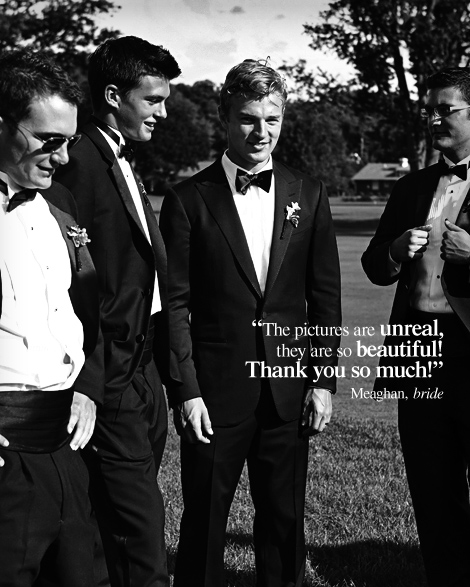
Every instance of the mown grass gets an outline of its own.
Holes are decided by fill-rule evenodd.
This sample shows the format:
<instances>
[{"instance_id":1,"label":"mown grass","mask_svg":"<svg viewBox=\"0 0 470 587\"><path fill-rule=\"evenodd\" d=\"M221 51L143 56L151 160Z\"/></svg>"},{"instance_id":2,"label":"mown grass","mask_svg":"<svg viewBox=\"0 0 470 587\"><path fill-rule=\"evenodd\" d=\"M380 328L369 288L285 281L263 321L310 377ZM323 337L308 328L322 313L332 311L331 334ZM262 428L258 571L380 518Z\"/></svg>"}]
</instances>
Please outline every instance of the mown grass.
<instances>
[{"instance_id":1,"label":"mown grass","mask_svg":"<svg viewBox=\"0 0 470 587\"><path fill-rule=\"evenodd\" d=\"M305 524L308 553L305 587L416 587L425 585L412 510L405 479L401 454L395 424L343 417L333 421L327 432L311 439L306 503ZM254 585L254 557L251 538L253 514L246 471L244 471L232 508L227 532L226 563L228 584L235 587L246 587ZM178 536L178 526L182 510L179 475L178 440L172 431L170 435L166 457L160 473L160 481L165 498L167 515L166 525L170 572L173 572Z\"/></svg>"},{"instance_id":2,"label":"mown grass","mask_svg":"<svg viewBox=\"0 0 470 587\"><path fill-rule=\"evenodd\" d=\"M340 381L339 390L334 399L334 417L326 432L311 439L307 489L305 524L308 551L305 587L424 587L425 583L412 509L408 492L396 427L396 401L389 400L378 403L371 400L351 399L351 386L371 388L373 375L368 378L352 382L349 377ZM376 326L387 322L394 288L376 288L368 282L360 266L360 256L374 230L381 207L336 206L333 211L337 227L342 269L344 323L353 332L354 326ZM232 507L227 531L226 566L228 585L235 587L247 587L255 584L254 557L251 536L253 513L247 476L244 470ZM179 442L172 425L159 480L165 497L167 517L166 527L169 567L173 573L182 505L179 475ZM374 371L376 360L358 359L354 352L352 357L342 362L349 374L352 365L367 365ZM354 346L357 338L351 335L343 339L343 346ZM381 344L380 336L375 336L362 344Z\"/></svg>"}]
</instances>

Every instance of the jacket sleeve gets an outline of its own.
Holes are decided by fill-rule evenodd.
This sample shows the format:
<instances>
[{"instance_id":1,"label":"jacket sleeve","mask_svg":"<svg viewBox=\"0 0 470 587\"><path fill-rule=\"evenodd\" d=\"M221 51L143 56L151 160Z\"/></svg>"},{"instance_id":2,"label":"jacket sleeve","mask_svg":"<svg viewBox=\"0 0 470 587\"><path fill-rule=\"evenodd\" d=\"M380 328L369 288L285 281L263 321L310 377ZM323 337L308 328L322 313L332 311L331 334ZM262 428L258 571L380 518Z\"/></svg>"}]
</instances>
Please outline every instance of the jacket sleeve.
<instances>
[{"instance_id":1,"label":"jacket sleeve","mask_svg":"<svg viewBox=\"0 0 470 587\"><path fill-rule=\"evenodd\" d=\"M166 245L168 264L168 292L172 353L176 356L181 382L172 384L167 390L171 407L190 399L201 396L192 355L192 346L190 328L191 298L190 283L190 254L191 226L183 206L176 192L171 189L164 198L160 216L160 229Z\"/></svg>"},{"instance_id":2,"label":"jacket sleeve","mask_svg":"<svg viewBox=\"0 0 470 587\"><path fill-rule=\"evenodd\" d=\"M104 396L104 356L103 339L100 324L99 299L97 277L91 257L87 247L80 247L80 256L82 263L82 268L77 270L72 260L72 281L69 294L75 313L81 322L84 330L84 343L85 363L74 384L74 390L84 394L97 403L102 403ZM43 193L44 197L60 211L51 210L59 224L61 222L59 214L63 211L72 218L77 218L76 205L70 192L64 187L54 182L53 187Z\"/></svg>"},{"instance_id":3,"label":"jacket sleeve","mask_svg":"<svg viewBox=\"0 0 470 587\"><path fill-rule=\"evenodd\" d=\"M331 348L332 352L330 358L323 355L316 357L310 355L309 366L309 386L328 389L334 393L336 389L336 377L325 377L323 368L319 379L312 383L317 377L313 377L313 363L318 367L334 366L338 364L337 350L340 344L341 318L341 287L339 259L334 227L325 186L321 182L318 202L315 212L315 219L312 231L308 264L306 286L306 295L308 323L319 327L319 333L310 337L311 349L317 349ZM328 328L328 334L321 333L321 327Z\"/></svg>"},{"instance_id":4,"label":"jacket sleeve","mask_svg":"<svg viewBox=\"0 0 470 587\"><path fill-rule=\"evenodd\" d=\"M404 219L406 215L405 212L407 208L405 200L407 191L403 186L403 180L399 180L395 185L390 196L378 225L376 232L366 250L363 254L361 260L364 271L372 283L382 286L390 285L394 283L399 279L400 273L392 270L392 266L389 261L390 247L394 240L400 236L410 227L405 224Z\"/></svg>"}]
</instances>

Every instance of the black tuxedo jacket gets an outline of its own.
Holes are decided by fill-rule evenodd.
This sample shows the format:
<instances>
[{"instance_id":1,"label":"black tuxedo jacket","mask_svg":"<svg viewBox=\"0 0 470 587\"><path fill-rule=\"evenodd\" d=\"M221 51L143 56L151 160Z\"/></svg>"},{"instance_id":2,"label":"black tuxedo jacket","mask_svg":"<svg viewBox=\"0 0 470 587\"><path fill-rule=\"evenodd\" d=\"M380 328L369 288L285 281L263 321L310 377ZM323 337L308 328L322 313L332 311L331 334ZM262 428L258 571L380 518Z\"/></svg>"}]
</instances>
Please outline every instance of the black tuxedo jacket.
<instances>
[{"instance_id":1,"label":"black tuxedo jacket","mask_svg":"<svg viewBox=\"0 0 470 587\"><path fill-rule=\"evenodd\" d=\"M51 213L57 221L67 246L70 258L72 273L72 281L69 293L75 312L82 323L84 331L84 343L85 363L74 385L74 389L86 395L98 403L103 403L104 379L103 340L100 328L98 287L96 275L91 258L86 246L80 247L78 253L80 260L80 269L77 263L77 252L71 239L67 234L71 226L77 225L76 219L77 213L75 203L69 191L59 184L52 182L52 186L46 190L38 190L47 201ZM1 313L1 297L0 299L0 315Z\"/></svg>"},{"instance_id":2,"label":"black tuxedo jacket","mask_svg":"<svg viewBox=\"0 0 470 587\"><path fill-rule=\"evenodd\" d=\"M101 324L104 338L106 379L105 402L124 392L132 380L143 353L143 344L149 325L155 270L157 270L163 310L155 315L155 333L154 356L161 377L164 382L169 381L169 350L167 296L166 256L164 246L153 211L145 194L141 191L151 242L146 237L126 182L115 156L106 140L94 124L90 122L81 131L82 139L70 152L70 162L59 170L57 179L70 189L76 200L80 225L86 227L91 240L89 248L98 276L100 296Z\"/></svg>"},{"instance_id":3,"label":"black tuxedo jacket","mask_svg":"<svg viewBox=\"0 0 470 587\"><path fill-rule=\"evenodd\" d=\"M256 409L262 384L258 377L251 378L247 361L265 361L266 366L294 366L297 360L277 351L283 344L285 349L301 348L306 351L300 363L308 377L270 378L269 382L276 407L281 418L287 421L299 418L306 385L313 383L312 366L335 366L339 336L330 333L309 337L304 333L295 338L295 328L309 325L331 327L340 326L340 281L337 248L326 191L321 183L275 162L275 216L270 261L265 293L261 292L244 233L226 176L220 161L170 190L163 202L160 224L167 248L169 273L170 317L175 352L178 357L182 384L171 388L169 397L174 404L199 396L203 397L213 424L224 425L238 422ZM294 202L300 205L300 221L296 228L285 219L285 208ZM333 356L313 359L309 356L309 344L317 348L331 347ZM335 379L322 375L314 385L335 390ZM277 336L267 322L290 330L287 336ZM265 322L264 326L257 326L258 321Z\"/></svg>"},{"instance_id":4,"label":"black tuxedo jacket","mask_svg":"<svg viewBox=\"0 0 470 587\"><path fill-rule=\"evenodd\" d=\"M398 282L390 320L392 324L404 323L409 306L412 262L403 263L399 274L392 275L389 270L388 257L391 243L408 229L425 225L427 217L440 176L438 165L434 165L403 177L397 182L389 198L375 235L362 257L363 268L371 281L378 285L389 285ZM453 264L446 261L443 268L442 283L444 292L451 306L470 332L470 266ZM466 196L456 221L458 226L470 233L470 216L469 212L470 192Z\"/></svg>"}]
</instances>

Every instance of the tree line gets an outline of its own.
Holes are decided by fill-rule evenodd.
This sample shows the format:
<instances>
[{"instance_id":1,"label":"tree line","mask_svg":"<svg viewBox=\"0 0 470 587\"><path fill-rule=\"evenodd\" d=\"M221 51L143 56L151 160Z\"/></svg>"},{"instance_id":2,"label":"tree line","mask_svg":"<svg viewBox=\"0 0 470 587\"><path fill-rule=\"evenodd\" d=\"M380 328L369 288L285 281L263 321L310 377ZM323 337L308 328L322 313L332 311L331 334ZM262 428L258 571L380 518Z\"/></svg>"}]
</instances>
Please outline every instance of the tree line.
<instances>
[{"instance_id":1,"label":"tree line","mask_svg":"<svg viewBox=\"0 0 470 587\"><path fill-rule=\"evenodd\" d=\"M284 63L283 70L292 90L285 114L283 131L276 150L276 158L325 181L330 194L341 194L351 190L350 177L367 162L395 162L406 156L413 170L433 162L435 155L427 138L426 126L418 115L425 93L425 81L428 75L445 66L467 66L470 55L470 3L462 0L337 0L330 3L316 24L304 24L304 31L310 38L310 48L331 51L354 67L355 75L345 83L320 70L308 71L305 58L294 64ZM120 31L98 27L95 20L98 15L111 14L120 8L108 0L3 0L0 4L0 51L22 46L50 51L58 62L69 71L86 90L86 64L89 53L106 38L120 36ZM159 193L172 183L183 168L195 168L200 161L216 157L225 149L225 136L217 115L219 87L208 79L189 85L175 81L168 102L168 118L160 123L151 141L139 146L136 155L136 168L152 192ZM85 103L80 115L82 121L90 112L90 103Z\"/></svg>"}]
</instances>

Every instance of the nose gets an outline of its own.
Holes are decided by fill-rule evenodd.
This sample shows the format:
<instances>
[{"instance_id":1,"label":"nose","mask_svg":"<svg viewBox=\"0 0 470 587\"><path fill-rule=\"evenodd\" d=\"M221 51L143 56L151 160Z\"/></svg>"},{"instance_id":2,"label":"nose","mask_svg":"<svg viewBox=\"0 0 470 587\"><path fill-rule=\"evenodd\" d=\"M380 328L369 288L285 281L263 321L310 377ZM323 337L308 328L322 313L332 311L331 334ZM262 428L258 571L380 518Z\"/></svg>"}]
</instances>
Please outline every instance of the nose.
<instances>
[{"instance_id":1,"label":"nose","mask_svg":"<svg viewBox=\"0 0 470 587\"><path fill-rule=\"evenodd\" d=\"M260 138L263 138L267 136L267 126L265 121L264 120L260 120L256 122L254 129L255 134Z\"/></svg>"},{"instance_id":2,"label":"nose","mask_svg":"<svg viewBox=\"0 0 470 587\"><path fill-rule=\"evenodd\" d=\"M166 109L165 102L161 102L156 105L155 113L154 111L154 117L157 119L166 119L167 117L167 113Z\"/></svg>"},{"instance_id":3,"label":"nose","mask_svg":"<svg viewBox=\"0 0 470 587\"><path fill-rule=\"evenodd\" d=\"M69 160L68 147L67 141L51 154L51 161L55 167L67 164Z\"/></svg>"}]
</instances>

